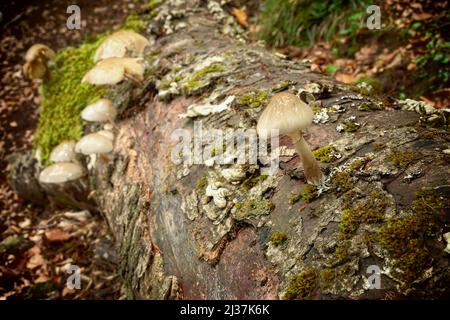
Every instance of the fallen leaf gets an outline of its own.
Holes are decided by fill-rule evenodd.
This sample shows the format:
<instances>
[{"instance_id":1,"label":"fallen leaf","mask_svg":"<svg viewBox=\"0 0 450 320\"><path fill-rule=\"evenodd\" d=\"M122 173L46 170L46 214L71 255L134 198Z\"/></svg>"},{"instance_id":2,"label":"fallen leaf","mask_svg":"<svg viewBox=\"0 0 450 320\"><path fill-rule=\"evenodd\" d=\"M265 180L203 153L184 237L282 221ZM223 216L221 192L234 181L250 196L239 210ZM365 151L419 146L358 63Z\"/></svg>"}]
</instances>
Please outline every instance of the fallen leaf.
<instances>
[{"instance_id":1,"label":"fallen leaf","mask_svg":"<svg viewBox=\"0 0 450 320\"><path fill-rule=\"evenodd\" d=\"M414 14L412 16L413 20L417 21L421 21L425 20L430 19L433 15L429 13L423 13L419 14L413 13Z\"/></svg>"},{"instance_id":2,"label":"fallen leaf","mask_svg":"<svg viewBox=\"0 0 450 320\"><path fill-rule=\"evenodd\" d=\"M53 242L61 241L65 241L71 238L71 234L61 229L57 228L45 232L45 235L48 241Z\"/></svg>"},{"instance_id":3,"label":"fallen leaf","mask_svg":"<svg viewBox=\"0 0 450 320\"><path fill-rule=\"evenodd\" d=\"M233 8L231 11L232 14L236 19L238 23L246 27L248 27L248 17L246 13L243 8Z\"/></svg>"}]
</instances>

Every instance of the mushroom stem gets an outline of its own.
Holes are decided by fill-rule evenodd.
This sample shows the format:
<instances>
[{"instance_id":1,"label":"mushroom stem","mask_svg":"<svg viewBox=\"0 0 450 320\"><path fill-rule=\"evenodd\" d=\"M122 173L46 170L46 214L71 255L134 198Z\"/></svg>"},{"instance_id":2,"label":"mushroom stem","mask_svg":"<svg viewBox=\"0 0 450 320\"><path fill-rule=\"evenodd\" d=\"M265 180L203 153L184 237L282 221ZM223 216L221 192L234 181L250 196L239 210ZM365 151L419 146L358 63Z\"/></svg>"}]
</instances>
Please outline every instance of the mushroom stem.
<instances>
[{"instance_id":1,"label":"mushroom stem","mask_svg":"<svg viewBox=\"0 0 450 320\"><path fill-rule=\"evenodd\" d=\"M317 161L313 155L301 132L293 134L289 134L294 144L295 149L300 156L301 157L304 169L304 173L308 183L315 185L320 185L322 177L322 173L319 165Z\"/></svg>"}]
</instances>

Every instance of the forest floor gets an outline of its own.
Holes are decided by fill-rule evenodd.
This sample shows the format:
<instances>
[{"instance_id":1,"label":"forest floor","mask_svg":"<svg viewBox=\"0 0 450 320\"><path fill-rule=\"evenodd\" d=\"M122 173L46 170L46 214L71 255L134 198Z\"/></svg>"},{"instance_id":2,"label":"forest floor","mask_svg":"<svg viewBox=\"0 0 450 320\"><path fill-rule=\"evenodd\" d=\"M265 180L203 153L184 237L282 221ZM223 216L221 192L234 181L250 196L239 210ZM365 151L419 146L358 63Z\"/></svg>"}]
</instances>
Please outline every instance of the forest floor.
<instances>
[{"instance_id":1,"label":"forest floor","mask_svg":"<svg viewBox=\"0 0 450 320\"><path fill-rule=\"evenodd\" d=\"M117 0L113 2L106 0L91 1L87 0L75 1L81 7L81 30L69 30L66 26L66 21L69 15L65 12L71 1L50 1L21 0L0 4L0 9L2 13L0 51L0 72L2 76L0 94L0 299L116 299L124 297L122 287L115 264L112 237L104 220L99 215L91 215L88 211L71 212L63 208L49 210L21 201L6 183L6 157L12 153L31 149L33 145L33 138L39 115L39 105L38 82L25 79L22 74L23 58L27 49L35 43L43 43L55 50L79 44L86 38L102 32L114 30L120 26L128 15L140 9L147 1ZM69 264L80 266L82 286L80 290L71 290L66 287L66 280L68 276L66 269Z\"/></svg>"}]
</instances>

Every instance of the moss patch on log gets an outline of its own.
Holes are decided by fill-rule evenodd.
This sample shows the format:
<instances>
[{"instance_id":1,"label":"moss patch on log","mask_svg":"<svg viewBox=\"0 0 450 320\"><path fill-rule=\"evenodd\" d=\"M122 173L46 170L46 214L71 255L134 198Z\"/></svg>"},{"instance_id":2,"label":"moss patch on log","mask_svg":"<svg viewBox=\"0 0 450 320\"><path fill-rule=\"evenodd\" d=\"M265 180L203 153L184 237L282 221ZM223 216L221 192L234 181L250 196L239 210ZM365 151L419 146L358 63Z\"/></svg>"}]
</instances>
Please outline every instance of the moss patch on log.
<instances>
[{"instance_id":1,"label":"moss patch on log","mask_svg":"<svg viewBox=\"0 0 450 320\"><path fill-rule=\"evenodd\" d=\"M291 276L289 285L285 294L284 297L285 300L296 300L307 299L311 294L315 287L316 283L316 272L313 270L304 270L298 274Z\"/></svg>"},{"instance_id":2,"label":"moss patch on log","mask_svg":"<svg viewBox=\"0 0 450 320\"><path fill-rule=\"evenodd\" d=\"M393 261L394 268L402 271L398 274L407 286L408 285L419 278L422 273L430 267L432 261L429 258L430 251L427 247L427 240L437 237L444 223L443 215L444 209L450 207L450 201L443 198L433 188L424 188L415 194L415 199L412 205L413 214L407 217L391 219L387 224L379 230L377 239L382 247Z\"/></svg>"},{"instance_id":3,"label":"moss patch on log","mask_svg":"<svg viewBox=\"0 0 450 320\"><path fill-rule=\"evenodd\" d=\"M39 122L34 143L36 148L40 150L42 163L48 163L49 154L54 147L64 140L78 140L82 134L82 120L80 116L81 111L89 104L102 97L106 90L87 83L82 84L81 80L86 73L94 66L93 57L95 51L105 36L99 36L95 40L87 42L76 48L72 47L65 48L57 53L55 59L55 63L51 70L51 79L42 83L41 87L41 101Z\"/></svg>"}]
</instances>

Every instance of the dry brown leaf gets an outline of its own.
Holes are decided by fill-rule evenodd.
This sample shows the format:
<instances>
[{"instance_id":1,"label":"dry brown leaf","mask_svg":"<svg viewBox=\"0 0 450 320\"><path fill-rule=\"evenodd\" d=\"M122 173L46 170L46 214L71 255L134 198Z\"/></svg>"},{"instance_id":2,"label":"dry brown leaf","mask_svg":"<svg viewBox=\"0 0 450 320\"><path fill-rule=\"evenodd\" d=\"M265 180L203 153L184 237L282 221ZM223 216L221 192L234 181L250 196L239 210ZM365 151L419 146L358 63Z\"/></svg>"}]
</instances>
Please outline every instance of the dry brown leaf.
<instances>
[{"instance_id":1,"label":"dry brown leaf","mask_svg":"<svg viewBox=\"0 0 450 320\"><path fill-rule=\"evenodd\" d=\"M354 82L355 78L355 76L351 74L339 73L338 72L335 76L336 80L340 81L341 82L349 84Z\"/></svg>"},{"instance_id":2,"label":"dry brown leaf","mask_svg":"<svg viewBox=\"0 0 450 320\"><path fill-rule=\"evenodd\" d=\"M430 19L433 15L429 13L422 13L418 14L414 13L413 14L412 16L413 20L417 21L421 21L425 20Z\"/></svg>"},{"instance_id":3,"label":"dry brown leaf","mask_svg":"<svg viewBox=\"0 0 450 320\"><path fill-rule=\"evenodd\" d=\"M61 241L65 241L71 238L71 234L63 230L58 228L55 228L45 232L45 235L48 241L53 242Z\"/></svg>"},{"instance_id":4,"label":"dry brown leaf","mask_svg":"<svg viewBox=\"0 0 450 320\"><path fill-rule=\"evenodd\" d=\"M231 12L232 14L236 19L238 23L246 27L248 27L248 17L244 9L245 8L232 8Z\"/></svg>"},{"instance_id":5,"label":"dry brown leaf","mask_svg":"<svg viewBox=\"0 0 450 320\"><path fill-rule=\"evenodd\" d=\"M41 249L39 248L40 247L36 245L30 249L27 253L27 256L30 256L30 258L27 263L27 265L26 265L28 269L33 269L41 266L45 264L45 260L41 254L40 255Z\"/></svg>"}]
</instances>

